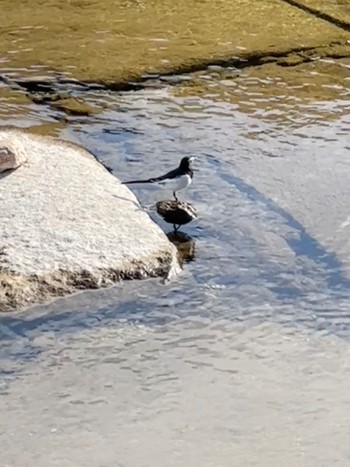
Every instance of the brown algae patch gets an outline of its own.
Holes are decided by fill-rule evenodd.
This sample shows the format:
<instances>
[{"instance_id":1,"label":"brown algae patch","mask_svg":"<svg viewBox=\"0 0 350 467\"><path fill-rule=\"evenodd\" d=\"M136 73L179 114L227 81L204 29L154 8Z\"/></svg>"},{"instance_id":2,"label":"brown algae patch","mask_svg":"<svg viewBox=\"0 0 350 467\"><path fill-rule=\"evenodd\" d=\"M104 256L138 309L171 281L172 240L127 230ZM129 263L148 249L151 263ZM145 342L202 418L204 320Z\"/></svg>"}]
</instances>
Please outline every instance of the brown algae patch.
<instances>
[{"instance_id":1,"label":"brown algae patch","mask_svg":"<svg viewBox=\"0 0 350 467\"><path fill-rule=\"evenodd\" d=\"M103 109L102 107L98 107L87 103L85 99L81 98L66 96L61 96L58 94L54 94L54 96L43 96L39 94L33 97L33 102L40 104L46 104L50 105L54 109L59 110L63 112L68 115L77 116L87 116L100 113Z\"/></svg>"},{"instance_id":2,"label":"brown algae patch","mask_svg":"<svg viewBox=\"0 0 350 467\"><path fill-rule=\"evenodd\" d=\"M5 86L0 88L0 119L17 118L27 117L30 113L30 109L31 99L22 91L15 90Z\"/></svg>"},{"instance_id":3,"label":"brown algae patch","mask_svg":"<svg viewBox=\"0 0 350 467\"><path fill-rule=\"evenodd\" d=\"M238 70L214 67L206 72L195 73L192 81L184 82L179 86L171 88L174 95L181 97L197 96L219 102L227 102L236 106L239 111L253 115L260 118L294 126L304 125L306 120L295 117L305 112L305 106L308 106L308 114L310 119L315 117L319 120L328 120L339 117L342 108L341 103L335 110L331 106L328 111L319 112L316 105L313 112L313 105L321 102L339 100L348 100L350 93L350 67L347 59L337 60L323 59L300 63L295 65L273 62L254 67ZM344 105L343 113L347 113L347 106ZM293 61L297 64L298 60L293 57Z\"/></svg>"},{"instance_id":4,"label":"brown algae patch","mask_svg":"<svg viewBox=\"0 0 350 467\"><path fill-rule=\"evenodd\" d=\"M34 65L67 72L71 76L81 80L116 83L132 80L152 71L165 72L202 63L217 58L227 59L233 56L248 57L252 55L291 49L297 47L313 47L341 39L345 40L350 38L349 34L279 0L237 0L229 2L225 0L140 0L136 1L94 0L72 0L68 2L57 0L23 0L19 3L6 0L1 2L2 13L0 54L8 68L29 68Z\"/></svg>"},{"instance_id":5,"label":"brown algae patch","mask_svg":"<svg viewBox=\"0 0 350 467\"><path fill-rule=\"evenodd\" d=\"M60 136L63 129L67 127L68 120L62 119L58 121L45 121L35 125L32 122L29 127L24 129L29 133L35 135L45 136L58 137Z\"/></svg>"}]
</instances>

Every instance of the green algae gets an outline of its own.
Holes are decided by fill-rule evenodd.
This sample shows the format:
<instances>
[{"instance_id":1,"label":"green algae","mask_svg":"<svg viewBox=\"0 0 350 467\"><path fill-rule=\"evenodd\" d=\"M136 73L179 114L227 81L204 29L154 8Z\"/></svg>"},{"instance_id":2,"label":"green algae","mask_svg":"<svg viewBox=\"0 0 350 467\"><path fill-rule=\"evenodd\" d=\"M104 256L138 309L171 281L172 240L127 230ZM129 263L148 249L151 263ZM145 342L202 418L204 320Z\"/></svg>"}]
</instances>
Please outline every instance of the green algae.
<instances>
[{"instance_id":1,"label":"green algae","mask_svg":"<svg viewBox=\"0 0 350 467\"><path fill-rule=\"evenodd\" d=\"M30 98L23 92L6 87L0 87L0 118L2 119L25 116L29 114L29 105L31 102Z\"/></svg>"},{"instance_id":2,"label":"green algae","mask_svg":"<svg viewBox=\"0 0 350 467\"><path fill-rule=\"evenodd\" d=\"M319 20L278 0L176 0L119 1L111 0L72 0L65 2L57 0L22 0L18 2L3 0L1 4L2 13L0 53L4 67L27 69L38 65L48 69L62 71L77 79L107 83L119 83L138 79L145 73L162 73L183 68L191 69L216 58L227 59L237 55L245 59L253 55L273 53L299 47L312 47L328 44L333 41L350 39L350 35L336 27Z\"/></svg>"}]
</instances>

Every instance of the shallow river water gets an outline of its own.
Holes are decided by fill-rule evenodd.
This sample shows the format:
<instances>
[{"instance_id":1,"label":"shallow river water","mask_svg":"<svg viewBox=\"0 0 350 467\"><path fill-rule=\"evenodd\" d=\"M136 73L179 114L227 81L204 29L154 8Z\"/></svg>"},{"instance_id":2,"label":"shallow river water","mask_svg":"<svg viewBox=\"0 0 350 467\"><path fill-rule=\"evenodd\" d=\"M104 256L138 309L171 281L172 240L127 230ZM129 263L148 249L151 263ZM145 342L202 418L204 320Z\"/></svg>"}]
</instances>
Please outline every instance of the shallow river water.
<instances>
[{"instance_id":1,"label":"shallow river water","mask_svg":"<svg viewBox=\"0 0 350 467\"><path fill-rule=\"evenodd\" d=\"M0 377L0 464L4 467L42 466L77 467L158 467L305 466L350 466L349 428L350 424L350 240L350 189L349 94L347 85L334 100L303 100L283 83L273 100L256 91L262 84L253 80L250 85L241 81L234 98L216 98L215 94L185 96L168 86L117 95L100 90L89 96L92 101L109 103L105 111L95 118L72 118L60 136L83 144L114 170L121 180L160 173L177 163L183 155L198 155L194 181L184 197L199 209L200 218L182 229L192 238L192 253L179 277L165 284L159 280L125 283L109 290L88 292L19 314L1 316ZM140 186L134 189L141 202L167 233L171 230L151 209L155 202L165 196L157 188ZM53 119L33 104L29 118L15 122L22 125ZM226 79L214 85L233 87Z\"/></svg>"}]
</instances>

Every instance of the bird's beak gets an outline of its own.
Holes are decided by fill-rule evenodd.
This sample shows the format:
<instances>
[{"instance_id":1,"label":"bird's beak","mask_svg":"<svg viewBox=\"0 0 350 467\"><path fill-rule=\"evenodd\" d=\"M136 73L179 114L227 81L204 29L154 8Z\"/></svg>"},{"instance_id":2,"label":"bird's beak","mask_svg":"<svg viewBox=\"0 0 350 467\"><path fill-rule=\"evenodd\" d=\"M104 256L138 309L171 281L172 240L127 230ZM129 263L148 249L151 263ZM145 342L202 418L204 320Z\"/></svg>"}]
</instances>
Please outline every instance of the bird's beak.
<instances>
[{"instance_id":1,"label":"bird's beak","mask_svg":"<svg viewBox=\"0 0 350 467\"><path fill-rule=\"evenodd\" d=\"M197 160L199 158L196 156L192 156L191 159L191 164ZM198 169L192 166L192 170L194 171L198 171Z\"/></svg>"}]
</instances>

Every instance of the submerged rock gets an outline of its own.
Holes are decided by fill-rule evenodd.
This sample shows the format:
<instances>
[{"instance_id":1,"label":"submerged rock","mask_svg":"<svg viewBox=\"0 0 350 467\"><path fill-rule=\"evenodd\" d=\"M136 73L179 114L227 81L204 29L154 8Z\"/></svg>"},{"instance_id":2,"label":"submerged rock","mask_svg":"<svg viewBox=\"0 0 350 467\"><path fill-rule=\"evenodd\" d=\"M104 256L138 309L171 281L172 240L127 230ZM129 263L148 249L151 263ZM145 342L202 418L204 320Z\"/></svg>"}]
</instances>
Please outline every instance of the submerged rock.
<instances>
[{"instance_id":1,"label":"submerged rock","mask_svg":"<svg viewBox=\"0 0 350 467\"><path fill-rule=\"evenodd\" d=\"M80 289L106 287L121 279L143 278L168 274L177 263L177 251L161 230L141 207L132 192L115 177L87 151L80 146L53 138L33 135L14 129L0 130L0 147L8 147L9 140L16 155L16 147L22 147L28 162L20 170L4 172L0 177L0 311L15 309L31 303L40 302L54 296L62 296Z\"/></svg>"},{"instance_id":2,"label":"submerged rock","mask_svg":"<svg viewBox=\"0 0 350 467\"><path fill-rule=\"evenodd\" d=\"M53 108L64 112L68 115L77 116L87 116L99 113L101 109L97 107L87 103L84 99L75 97L60 96L60 94L53 92L49 93L38 93L33 95L32 98L33 102L37 104L45 104L49 105Z\"/></svg>"},{"instance_id":3,"label":"submerged rock","mask_svg":"<svg viewBox=\"0 0 350 467\"><path fill-rule=\"evenodd\" d=\"M166 222L174 225L176 231L180 226L188 223L197 218L197 212L195 207L191 204L184 201L168 200L163 200L156 203L156 209L158 213Z\"/></svg>"},{"instance_id":4,"label":"submerged rock","mask_svg":"<svg viewBox=\"0 0 350 467\"><path fill-rule=\"evenodd\" d=\"M69 115L78 116L87 116L101 112L101 109L97 108L97 107L87 103L83 99L73 98L63 98L58 100L51 103L52 107L62 111Z\"/></svg>"}]
</instances>

